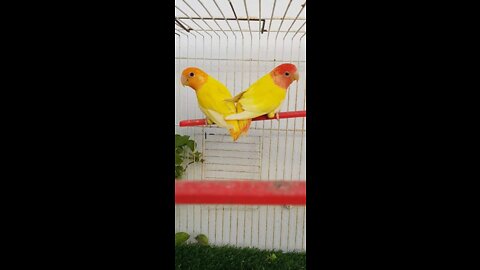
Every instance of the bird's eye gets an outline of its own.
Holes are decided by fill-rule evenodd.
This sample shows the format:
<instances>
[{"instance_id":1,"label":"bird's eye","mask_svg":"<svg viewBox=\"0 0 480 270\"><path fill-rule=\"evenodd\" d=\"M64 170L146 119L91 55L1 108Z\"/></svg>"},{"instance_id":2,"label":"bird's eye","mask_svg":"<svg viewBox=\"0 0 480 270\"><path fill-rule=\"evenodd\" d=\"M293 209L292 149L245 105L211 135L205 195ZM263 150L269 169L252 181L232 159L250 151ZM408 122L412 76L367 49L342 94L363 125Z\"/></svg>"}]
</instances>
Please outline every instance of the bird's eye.
<instances>
[{"instance_id":1,"label":"bird's eye","mask_svg":"<svg viewBox=\"0 0 480 270\"><path fill-rule=\"evenodd\" d=\"M191 77L194 77L195 74L192 72L188 75Z\"/></svg>"},{"instance_id":2,"label":"bird's eye","mask_svg":"<svg viewBox=\"0 0 480 270\"><path fill-rule=\"evenodd\" d=\"M289 72L286 72L285 75L286 76L288 77L290 74Z\"/></svg>"}]
</instances>

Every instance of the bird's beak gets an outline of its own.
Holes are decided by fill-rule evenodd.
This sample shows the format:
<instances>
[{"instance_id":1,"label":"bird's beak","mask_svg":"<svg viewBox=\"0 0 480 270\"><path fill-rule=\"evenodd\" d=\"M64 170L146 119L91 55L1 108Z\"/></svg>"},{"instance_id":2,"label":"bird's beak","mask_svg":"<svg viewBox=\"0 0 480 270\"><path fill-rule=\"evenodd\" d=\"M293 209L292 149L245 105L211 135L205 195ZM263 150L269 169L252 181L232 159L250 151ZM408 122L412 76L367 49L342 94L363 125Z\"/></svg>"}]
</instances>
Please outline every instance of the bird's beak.
<instances>
[{"instance_id":1,"label":"bird's beak","mask_svg":"<svg viewBox=\"0 0 480 270\"><path fill-rule=\"evenodd\" d=\"M181 78L181 82L183 86L186 86L187 84L187 80L186 76L182 75Z\"/></svg>"},{"instance_id":2,"label":"bird's beak","mask_svg":"<svg viewBox=\"0 0 480 270\"><path fill-rule=\"evenodd\" d=\"M297 72L296 71L293 75L294 80L298 81L299 79L299 73Z\"/></svg>"}]
</instances>

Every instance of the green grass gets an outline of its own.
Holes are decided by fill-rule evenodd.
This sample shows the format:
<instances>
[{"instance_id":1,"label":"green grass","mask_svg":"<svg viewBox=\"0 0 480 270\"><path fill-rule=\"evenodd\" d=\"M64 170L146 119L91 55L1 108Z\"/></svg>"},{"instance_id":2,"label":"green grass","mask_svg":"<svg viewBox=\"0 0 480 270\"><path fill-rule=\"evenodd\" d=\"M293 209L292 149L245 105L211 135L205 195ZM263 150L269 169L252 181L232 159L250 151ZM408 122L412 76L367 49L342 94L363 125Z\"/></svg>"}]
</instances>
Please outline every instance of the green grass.
<instances>
[{"instance_id":1,"label":"green grass","mask_svg":"<svg viewBox=\"0 0 480 270\"><path fill-rule=\"evenodd\" d=\"M205 269L210 270L233 270L240 269L245 270L290 269L306 269L306 253L284 253L280 251L270 251L248 248L238 248L225 246L219 247L202 246L195 244L189 244L187 245L180 245L175 247L175 269L184 269L201 270Z\"/></svg>"}]
</instances>

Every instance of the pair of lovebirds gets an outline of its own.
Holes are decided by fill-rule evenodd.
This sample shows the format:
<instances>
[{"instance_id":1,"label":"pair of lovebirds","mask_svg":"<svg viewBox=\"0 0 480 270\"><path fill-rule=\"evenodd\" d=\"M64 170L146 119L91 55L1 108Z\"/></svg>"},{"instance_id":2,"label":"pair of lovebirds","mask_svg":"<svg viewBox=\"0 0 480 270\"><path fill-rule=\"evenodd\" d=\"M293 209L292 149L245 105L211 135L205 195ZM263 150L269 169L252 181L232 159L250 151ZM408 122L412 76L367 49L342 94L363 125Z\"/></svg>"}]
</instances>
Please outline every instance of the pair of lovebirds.
<instances>
[{"instance_id":1,"label":"pair of lovebirds","mask_svg":"<svg viewBox=\"0 0 480 270\"><path fill-rule=\"evenodd\" d=\"M207 117L207 124L214 124L228 129L234 142L242 135L247 135L252 119L265 114L270 118L279 118L278 112L286 96L287 89L293 81L300 79L296 66L292 64L286 63L278 66L251 85L244 91L234 97L233 98L226 86L202 70L196 67L189 67L183 70L181 77L181 81L182 85L191 87L196 93L198 104L201 110Z\"/></svg>"}]
</instances>

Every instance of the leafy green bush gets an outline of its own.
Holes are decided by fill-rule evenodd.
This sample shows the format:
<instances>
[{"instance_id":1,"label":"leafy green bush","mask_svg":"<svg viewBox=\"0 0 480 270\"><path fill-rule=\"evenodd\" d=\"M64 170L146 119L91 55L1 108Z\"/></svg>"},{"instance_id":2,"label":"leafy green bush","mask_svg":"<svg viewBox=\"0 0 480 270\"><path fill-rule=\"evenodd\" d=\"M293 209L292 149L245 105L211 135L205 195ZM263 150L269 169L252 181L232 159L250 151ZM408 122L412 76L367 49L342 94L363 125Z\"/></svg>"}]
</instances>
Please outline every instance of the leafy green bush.
<instances>
[{"instance_id":1,"label":"leafy green bush","mask_svg":"<svg viewBox=\"0 0 480 270\"><path fill-rule=\"evenodd\" d=\"M211 270L242 270L270 270L297 270L306 269L306 252L286 252L270 250L261 250L254 248L241 248L229 246L206 246L198 244L184 244L175 246L175 269L179 269L202 270L206 269Z\"/></svg>"},{"instance_id":2,"label":"leafy green bush","mask_svg":"<svg viewBox=\"0 0 480 270\"><path fill-rule=\"evenodd\" d=\"M183 135L175 134L175 179L181 178L181 177L186 170L189 165L196 162L203 162L202 156L201 152L196 151L196 142L187 135Z\"/></svg>"}]
</instances>

